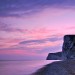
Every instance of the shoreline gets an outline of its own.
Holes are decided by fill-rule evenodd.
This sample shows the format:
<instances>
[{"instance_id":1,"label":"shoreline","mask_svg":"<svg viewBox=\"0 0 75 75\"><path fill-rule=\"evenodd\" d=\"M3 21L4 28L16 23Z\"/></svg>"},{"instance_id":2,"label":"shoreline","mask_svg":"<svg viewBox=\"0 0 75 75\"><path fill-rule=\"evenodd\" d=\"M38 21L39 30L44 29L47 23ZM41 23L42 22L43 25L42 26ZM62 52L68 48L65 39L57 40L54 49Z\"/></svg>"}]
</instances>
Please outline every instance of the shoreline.
<instances>
[{"instance_id":1,"label":"shoreline","mask_svg":"<svg viewBox=\"0 0 75 75\"><path fill-rule=\"evenodd\" d=\"M32 75L75 75L75 60L67 60L63 61L58 61L48 64L41 68L36 71L35 73L31 74Z\"/></svg>"}]
</instances>

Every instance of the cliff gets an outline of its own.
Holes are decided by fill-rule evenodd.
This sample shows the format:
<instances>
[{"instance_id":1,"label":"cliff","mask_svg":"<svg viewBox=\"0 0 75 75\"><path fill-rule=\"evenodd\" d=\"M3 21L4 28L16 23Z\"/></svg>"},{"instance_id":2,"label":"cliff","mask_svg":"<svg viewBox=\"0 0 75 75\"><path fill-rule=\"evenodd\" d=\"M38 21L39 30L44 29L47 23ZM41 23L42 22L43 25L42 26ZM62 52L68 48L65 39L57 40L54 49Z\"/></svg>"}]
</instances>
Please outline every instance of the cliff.
<instances>
[{"instance_id":1,"label":"cliff","mask_svg":"<svg viewBox=\"0 0 75 75\"><path fill-rule=\"evenodd\" d=\"M61 60L62 58L62 52L58 52L56 53L49 53L46 59L47 60Z\"/></svg>"},{"instance_id":2,"label":"cliff","mask_svg":"<svg viewBox=\"0 0 75 75\"><path fill-rule=\"evenodd\" d=\"M75 59L75 35L65 35L63 40L64 40L62 48L62 55L64 60L69 59Z\"/></svg>"},{"instance_id":3,"label":"cliff","mask_svg":"<svg viewBox=\"0 0 75 75\"><path fill-rule=\"evenodd\" d=\"M75 59L75 35L65 35L63 41L62 52L53 53L49 53L46 59L49 60L60 60L64 59L62 60L71 59Z\"/></svg>"}]
</instances>

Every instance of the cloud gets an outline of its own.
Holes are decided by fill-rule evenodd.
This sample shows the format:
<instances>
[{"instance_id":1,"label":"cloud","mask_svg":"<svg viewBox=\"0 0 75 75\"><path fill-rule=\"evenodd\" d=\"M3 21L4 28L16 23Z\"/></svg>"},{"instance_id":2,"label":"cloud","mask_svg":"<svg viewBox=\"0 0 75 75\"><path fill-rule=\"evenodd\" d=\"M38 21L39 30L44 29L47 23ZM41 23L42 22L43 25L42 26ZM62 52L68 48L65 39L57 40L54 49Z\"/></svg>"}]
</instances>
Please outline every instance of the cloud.
<instances>
[{"instance_id":1,"label":"cloud","mask_svg":"<svg viewBox=\"0 0 75 75\"><path fill-rule=\"evenodd\" d=\"M71 26L69 27L64 28L70 30L71 30L75 29L75 26Z\"/></svg>"},{"instance_id":2,"label":"cloud","mask_svg":"<svg viewBox=\"0 0 75 75\"><path fill-rule=\"evenodd\" d=\"M20 42L20 44L24 44L33 43L44 43L46 41L42 40L30 40L26 41Z\"/></svg>"},{"instance_id":3,"label":"cloud","mask_svg":"<svg viewBox=\"0 0 75 75\"><path fill-rule=\"evenodd\" d=\"M72 8L70 9L75 8L75 0L0 0L0 17L3 17L7 16L5 17L10 16L14 16L18 17L24 15L28 15L33 13L38 12L45 8L50 8L48 7L53 8Z\"/></svg>"},{"instance_id":4,"label":"cloud","mask_svg":"<svg viewBox=\"0 0 75 75\"><path fill-rule=\"evenodd\" d=\"M28 59L30 60L35 58L38 59L39 59L39 56L42 57L40 59L46 59L47 54L50 52L55 52L60 51L61 48L60 47L61 37L58 37L54 35L55 36L53 36L49 38L34 40L30 40L24 41L20 40L16 45L9 46L11 47L0 48L0 57L2 53L3 57L1 58L6 59L8 59L6 58L11 55L11 56L9 59L8 57L9 61L11 57L11 61L12 60L16 59L20 59L18 57L14 58L15 54L17 56L21 56L22 55L25 60ZM32 58L29 57L32 56ZM20 61L22 59L21 57ZM36 46L39 45L38 47ZM20 42L21 41L23 42Z\"/></svg>"},{"instance_id":5,"label":"cloud","mask_svg":"<svg viewBox=\"0 0 75 75\"><path fill-rule=\"evenodd\" d=\"M34 47L31 48L30 47L27 47L24 45L24 46L21 46L21 45L18 46L18 45L17 46L13 46L8 48L0 48L0 56L1 56L1 53L3 55L4 58L7 58L8 55L12 55L13 58L15 55L21 56L22 55L22 56L25 56L25 59L27 58L27 59L31 59L31 58L29 58L31 55L33 59L37 56L37 58L36 59L39 59L39 55L41 57L42 60L43 58L45 59L47 55L49 52L57 52L57 51L60 51L60 44L56 44L57 45L49 46L49 47L45 46L44 47L39 47L37 48L37 47L34 48ZM7 55L6 57L4 57L5 55ZM15 58L11 59L12 60ZM16 59L18 59L17 57ZM4 55L3 54L4 54ZM29 57L28 57L29 56ZM1 58L0 58L1 59Z\"/></svg>"},{"instance_id":6,"label":"cloud","mask_svg":"<svg viewBox=\"0 0 75 75\"><path fill-rule=\"evenodd\" d=\"M47 38L38 40L29 40L20 42L19 44L28 44L33 43L37 44L46 43L47 41L52 42L58 41L63 39L62 38L54 37L51 38Z\"/></svg>"},{"instance_id":7,"label":"cloud","mask_svg":"<svg viewBox=\"0 0 75 75\"><path fill-rule=\"evenodd\" d=\"M8 25L1 22L0 23L0 31L5 31L9 30L9 26Z\"/></svg>"},{"instance_id":8,"label":"cloud","mask_svg":"<svg viewBox=\"0 0 75 75\"><path fill-rule=\"evenodd\" d=\"M13 28L9 25L2 22L0 22L0 31L13 32L22 32L20 33L25 32L28 30L26 29L14 28Z\"/></svg>"},{"instance_id":9,"label":"cloud","mask_svg":"<svg viewBox=\"0 0 75 75\"><path fill-rule=\"evenodd\" d=\"M61 45L59 43L59 45L48 47L43 48L42 50L38 50L37 53L52 53L61 51L62 49Z\"/></svg>"},{"instance_id":10,"label":"cloud","mask_svg":"<svg viewBox=\"0 0 75 75\"><path fill-rule=\"evenodd\" d=\"M31 40L22 41L22 39L8 39L10 40L6 39L5 38L5 42L3 44L6 42L7 46L8 44L9 46L2 48L4 47L0 48L0 50L31 50L35 49L40 50L42 48L46 47L59 45L62 39L61 37L57 37L53 36L55 37L47 38L43 39ZM2 38L1 39L2 41Z\"/></svg>"}]
</instances>

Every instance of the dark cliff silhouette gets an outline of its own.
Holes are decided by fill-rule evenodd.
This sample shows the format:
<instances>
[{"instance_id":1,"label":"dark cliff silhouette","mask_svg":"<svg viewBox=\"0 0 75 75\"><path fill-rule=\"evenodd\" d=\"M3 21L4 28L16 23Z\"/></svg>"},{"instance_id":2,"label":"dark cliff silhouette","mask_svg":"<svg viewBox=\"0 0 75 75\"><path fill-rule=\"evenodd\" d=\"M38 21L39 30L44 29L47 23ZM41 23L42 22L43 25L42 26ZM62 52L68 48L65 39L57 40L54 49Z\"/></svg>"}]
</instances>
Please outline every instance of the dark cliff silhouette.
<instances>
[{"instance_id":1,"label":"dark cliff silhouette","mask_svg":"<svg viewBox=\"0 0 75 75\"><path fill-rule=\"evenodd\" d=\"M49 60L60 60L73 59L75 58L75 35L65 35L63 40L64 40L62 48L62 52L53 53L49 53L46 59Z\"/></svg>"},{"instance_id":2,"label":"dark cliff silhouette","mask_svg":"<svg viewBox=\"0 0 75 75\"><path fill-rule=\"evenodd\" d=\"M54 53L49 53L46 59L47 60L62 60L62 52L58 52Z\"/></svg>"}]
</instances>

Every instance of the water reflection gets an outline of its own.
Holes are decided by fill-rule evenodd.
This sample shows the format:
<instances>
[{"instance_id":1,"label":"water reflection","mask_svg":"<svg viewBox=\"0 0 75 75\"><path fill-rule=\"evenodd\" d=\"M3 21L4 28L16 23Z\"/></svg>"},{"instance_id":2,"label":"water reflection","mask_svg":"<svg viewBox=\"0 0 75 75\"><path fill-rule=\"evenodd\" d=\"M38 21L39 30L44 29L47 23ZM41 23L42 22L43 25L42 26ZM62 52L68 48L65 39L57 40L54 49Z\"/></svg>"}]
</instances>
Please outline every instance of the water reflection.
<instances>
[{"instance_id":1,"label":"water reflection","mask_svg":"<svg viewBox=\"0 0 75 75\"><path fill-rule=\"evenodd\" d=\"M34 72L38 69L42 67L44 66L42 65L46 65L46 64L54 62L56 60L40 60L38 61L0 61L0 75L28 75ZM58 61L58 60L57 59L57 61Z\"/></svg>"}]
</instances>

